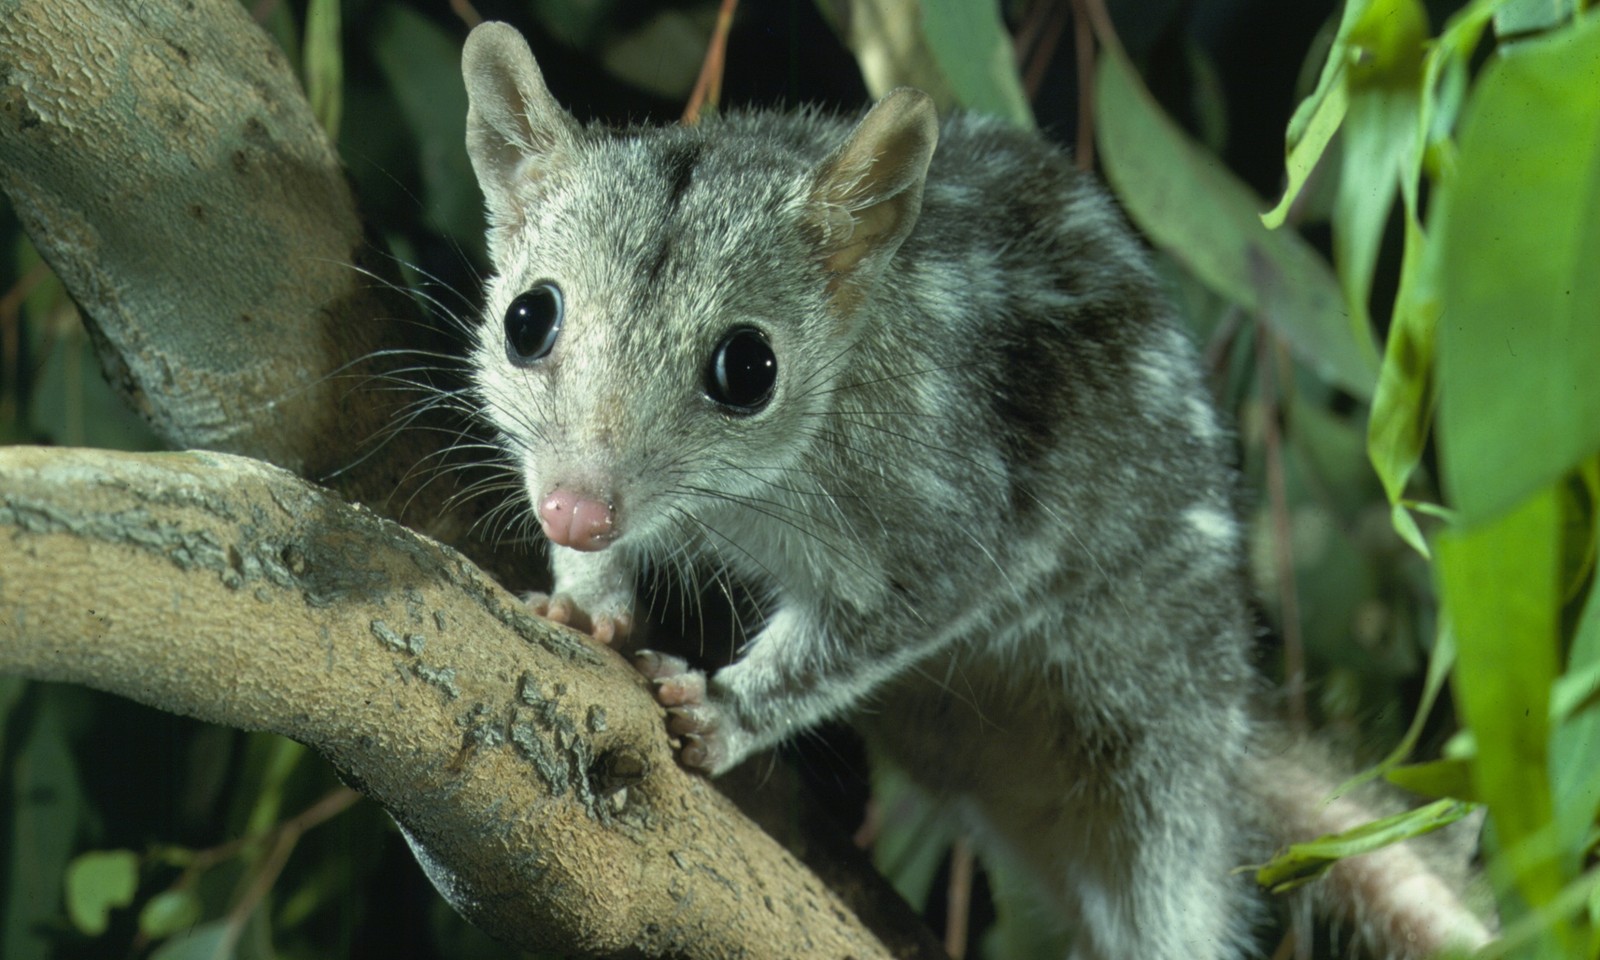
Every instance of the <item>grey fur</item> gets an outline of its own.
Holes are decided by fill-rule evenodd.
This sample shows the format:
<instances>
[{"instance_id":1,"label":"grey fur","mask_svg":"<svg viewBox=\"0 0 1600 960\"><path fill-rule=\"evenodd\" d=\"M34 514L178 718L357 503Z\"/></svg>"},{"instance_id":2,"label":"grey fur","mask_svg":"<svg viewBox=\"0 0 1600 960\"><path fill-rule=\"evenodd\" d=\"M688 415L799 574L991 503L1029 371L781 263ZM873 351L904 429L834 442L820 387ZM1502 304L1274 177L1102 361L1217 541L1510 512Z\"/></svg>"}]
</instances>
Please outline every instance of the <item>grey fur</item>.
<instances>
[{"instance_id":1,"label":"grey fur","mask_svg":"<svg viewBox=\"0 0 1600 960\"><path fill-rule=\"evenodd\" d=\"M1042 139L977 116L946 119L933 141L932 106L912 91L894 93L859 125L818 114L751 113L663 129L580 128L549 97L520 35L488 23L468 39L469 146L488 201L495 268L473 363L481 406L521 471L533 503L557 486L585 489L613 504L620 537L599 552L552 549L557 588L595 618L627 618L640 568L670 566L691 577L727 570L758 588L768 619L737 661L711 678L673 677L687 703L679 715L711 773L828 717L851 716L873 747L962 814L988 848L1023 863L1076 932L1074 957L1208 958L1246 952L1252 895L1232 869L1245 861L1249 813L1240 776L1252 740L1249 626L1228 449L1193 358L1138 244L1099 188ZM764 330L779 361L776 394L757 414L732 416L704 396L704 373L718 337L740 324ZM564 291L567 318L551 355L530 367L508 361L500 317L513 296L549 279Z\"/></svg>"}]
</instances>

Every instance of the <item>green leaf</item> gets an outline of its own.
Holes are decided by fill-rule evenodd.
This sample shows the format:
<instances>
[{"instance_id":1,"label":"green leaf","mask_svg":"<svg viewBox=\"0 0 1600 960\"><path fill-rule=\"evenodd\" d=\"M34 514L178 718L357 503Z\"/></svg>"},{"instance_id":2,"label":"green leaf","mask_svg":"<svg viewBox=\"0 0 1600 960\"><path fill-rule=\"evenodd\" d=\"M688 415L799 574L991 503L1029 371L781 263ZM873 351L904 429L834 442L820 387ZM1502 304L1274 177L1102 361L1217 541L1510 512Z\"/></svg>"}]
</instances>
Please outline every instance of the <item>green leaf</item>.
<instances>
[{"instance_id":1,"label":"green leaf","mask_svg":"<svg viewBox=\"0 0 1600 960\"><path fill-rule=\"evenodd\" d=\"M529 6L542 27L564 45L581 50L588 50L597 43L616 14L617 0L534 0Z\"/></svg>"},{"instance_id":2,"label":"green leaf","mask_svg":"<svg viewBox=\"0 0 1600 960\"><path fill-rule=\"evenodd\" d=\"M1413 146L1406 154L1399 181L1403 202L1404 244L1400 281L1369 421L1368 454L1391 502L1393 526L1402 538L1426 558L1431 554L1410 510L1434 511L1434 505L1410 504L1405 498L1406 485L1420 462L1436 411L1436 333L1440 310L1435 271L1431 267L1427 240L1419 218L1419 191L1425 156L1446 167L1454 167L1442 159L1455 156L1450 143L1466 84L1466 63L1476 46L1493 6L1482 0L1455 14L1425 54Z\"/></svg>"},{"instance_id":3,"label":"green leaf","mask_svg":"<svg viewBox=\"0 0 1600 960\"><path fill-rule=\"evenodd\" d=\"M217 920L197 927L169 940L151 954L150 960L227 960L234 956L234 933L225 920Z\"/></svg>"},{"instance_id":4,"label":"green leaf","mask_svg":"<svg viewBox=\"0 0 1600 960\"><path fill-rule=\"evenodd\" d=\"M66 904L69 917L80 932L92 937L102 935L109 926L110 910L131 905L138 885L139 858L134 852L127 850L90 851L74 858L67 868L65 879Z\"/></svg>"},{"instance_id":5,"label":"green leaf","mask_svg":"<svg viewBox=\"0 0 1600 960\"><path fill-rule=\"evenodd\" d=\"M962 106L970 110L1002 117L1022 127L1033 128L1034 119L1019 78L1011 39L1002 22L997 0L924 0L922 8L922 27L930 49Z\"/></svg>"},{"instance_id":6,"label":"green leaf","mask_svg":"<svg viewBox=\"0 0 1600 960\"><path fill-rule=\"evenodd\" d=\"M1373 272L1385 227L1404 170L1418 168L1406 158L1417 149L1424 44L1428 37L1426 13L1416 0L1373 0L1352 26L1348 38L1352 62L1347 72L1349 105L1343 129L1340 181L1333 213L1334 258L1346 298L1351 323L1358 336L1371 329L1368 305Z\"/></svg>"},{"instance_id":7,"label":"green leaf","mask_svg":"<svg viewBox=\"0 0 1600 960\"><path fill-rule=\"evenodd\" d=\"M239 798L250 802L247 818L238 831L246 836L261 836L276 826L280 818L288 782L298 766L309 754L304 745L270 733L255 733L250 737L244 769L243 783L250 788L237 791ZM260 854L256 849L250 856Z\"/></svg>"},{"instance_id":8,"label":"green leaf","mask_svg":"<svg viewBox=\"0 0 1600 960\"><path fill-rule=\"evenodd\" d=\"M1259 217L1267 228L1277 229L1286 222L1289 211L1302 192L1305 184L1325 153L1329 144L1345 118L1348 105L1348 93L1344 82L1338 82L1326 91L1320 89L1300 105L1300 109L1312 108L1305 121L1304 136L1291 146L1286 157L1286 188L1277 205ZM1342 81L1342 71L1335 74L1336 79ZM1329 65L1337 63L1330 56ZM1300 117L1298 110L1295 119Z\"/></svg>"},{"instance_id":9,"label":"green leaf","mask_svg":"<svg viewBox=\"0 0 1600 960\"><path fill-rule=\"evenodd\" d=\"M342 111L343 87L343 65L339 0L309 0L303 50L303 65L307 95L315 117L330 141L337 141Z\"/></svg>"},{"instance_id":10,"label":"green leaf","mask_svg":"<svg viewBox=\"0 0 1600 960\"><path fill-rule=\"evenodd\" d=\"M1283 195L1273 209L1261 215L1263 224L1272 229L1282 226L1311 173L1320 161L1344 118L1348 102L1345 72L1349 59L1347 36L1364 5L1358 0L1350 0L1345 5L1337 33L1327 53L1314 90L1297 107L1288 125L1286 166L1287 184Z\"/></svg>"},{"instance_id":11,"label":"green leaf","mask_svg":"<svg viewBox=\"0 0 1600 960\"><path fill-rule=\"evenodd\" d=\"M1384 775L1385 779L1403 789L1418 795L1439 798L1452 798L1469 802L1481 802L1472 787L1470 760L1465 758L1451 758L1391 768Z\"/></svg>"},{"instance_id":12,"label":"green leaf","mask_svg":"<svg viewBox=\"0 0 1600 960\"><path fill-rule=\"evenodd\" d=\"M1525 914L1505 924L1498 938L1472 955L1472 960L1497 960L1504 957L1583 957L1593 957L1600 946L1600 938L1593 937L1591 932L1589 949L1581 953L1574 949L1556 953L1548 943L1541 943L1551 926L1583 912L1587 908L1592 913L1600 903L1600 867L1589 871L1566 886L1544 910Z\"/></svg>"},{"instance_id":13,"label":"green leaf","mask_svg":"<svg viewBox=\"0 0 1600 960\"><path fill-rule=\"evenodd\" d=\"M1552 822L1553 809L1549 775L1549 694L1557 672L1560 596L1559 499L1551 487L1501 519L1473 530L1442 534L1435 544L1436 566L1444 608L1457 638L1458 660L1453 681L1457 704L1478 745L1473 764L1473 787L1490 808L1501 848L1528 903L1536 907L1552 899L1566 880L1559 865L1544 846L1535 846L1535 837Z\"/></svg>"},{"instance_id":14,"label":"green leaf","mask_svg":"<svg viewBox=\"0 0 1600 960\"><path fill-rule=\"evenodd\" d=\"M1551 765L1558 775L1553 778L1553 803L1564 849L1580 850L1600 817L1600 764L1594 761L1600 754L1600 591L1592 587L1577 624L1568 657L1566 674L1559 679L1552 693L1552 720L1557 724L1551 736ZM1595 530L1600 531L1600 513L1591 518Z\"/></svg>"},{"instance_id":15,"label":"green leaf","mask_svg":"<svg viewBox=\"0 0 1600 960\"><path fill-rule=\"evenodd\" d=\"M424 218L431 228L481 253L483 228L482 201L465 149L466 90L460 72L459 41L411 8L389 5L375 17L370 29L373 55L400 108L402 119L416 141L422 184Z\"/></svg>"},{"instance_id":16,"label":"green leaf","mask_svg":"<svg viewBox=\"0 0 1600 960\"><path fill-rule=\"evenodd\" d=\"M1131 217L1150 238L1214 290L1275 326L1300 361L1324 380L1362 398L1371 397L1377 366L1376 352L1370 338L1352 339L1339 288L1325 261L1295 233L1269 230L1259 220L1260 201L1215 159L1197 147L1160 111L1121 51L1107 47L1099 63L1096 86L1097 133L1107 177Z\"/></svg>"},{"instance_id":17,"label":"green leaf","mask_svg":"<svg viewBox=\"0 0 1600 960\"><path fill-rule=\"evenodd\" d=\"M1594 266L1600 246L1600 97L1594 94L1600 72L1600 18L1590 16L1569 30L1514 45L1485 69L1464 117L1456 175L1440 185L1431 223L1441 299L1439 428L1443 480L1452 501L1469 524L1489 520L1552 482L1600 447L1600 378L1594 374L1600 352L1600 271Z\"/></svg>"},{"instance_id":18,"label":"green leaf","mask_svg":"<svg viewBox=\"0 0 1600 960\"><path fill-rule=\"evenodd\" d=\"M175 889L160 892L142 907L139 918L139 929L142 934L154 940L164 939L193 926L199 922L203 914L201 901L194 891L187 889Z\"/></svg>"},{"instance_id":19,"label":"green leaf","mask_svg":"<svg viewBox=\"0 0 1600 960\"><path fill-rule=\"evenodd\" d=\"M911 783L904 773L887 763L873 762L872 767L872 794L881 814L881 825L873 847L873 859L877 868L907 902L918 908L925 904L937 872L954 840L954 832L934 804Z\"/></svg>"},{"instance_id":20,"label":"green leaf","mask_svg":"<svg viewBox=\"0 0 1600 960\"><path fill-rule=\"evenodd\" d=\"M988 958L1035 958L1072 956L1070 930L1063 928L1060 917L1039 909L1038 882L1030 869L995 854L985 859L982 865L997 919L983 939L981 956Z\"/></svg>"},{"instance_id":21,"label":"green leaf","mask_svg":"<svg viewBox=\"0 0 1600 960\"><path fill-rule=\"evenodd\" d=\"M1338 834L1324 836L1308 842L1293 844L1282 854L1256 869L1256 880L1259 885L1275 894L1289 891L1319 877L1340 860L1373 851L1395 843L1432 832L1460 819L1473 809L1473 805L1454 800L1440 800L1428 805L1366 824Z\"/></svg>"},{"instance_id":22,"label":"green leaf","mask_svg":"<svg viewBox=\"0 0 1600 960\"><path fill-rule=\"evenodd\" d=\"M1404 540L1426 558L1431 555L1418 526L1405 505L1406 485L1421 459L1436 408L1435 351L1439 310L1437 293L1428 285L1432 274L1422 268L1426 240L1415 217L1415 184L1406 182L1405 248L1399 289L1368 423L1368 456L1390 499L1393 525Z\"/></svg>"},{"instance_id":23,"label":"green leaf","mask_svg":"<svg viewBox=\"0 0 1600 960\"><path fill-rule=\"evenodd\" d=\"M1574 13L1573 0L1505 0L1494 13L1495 34L1503 38L1544 31L1556 27L1570 19Z\"/></svg>"}]
</instances>

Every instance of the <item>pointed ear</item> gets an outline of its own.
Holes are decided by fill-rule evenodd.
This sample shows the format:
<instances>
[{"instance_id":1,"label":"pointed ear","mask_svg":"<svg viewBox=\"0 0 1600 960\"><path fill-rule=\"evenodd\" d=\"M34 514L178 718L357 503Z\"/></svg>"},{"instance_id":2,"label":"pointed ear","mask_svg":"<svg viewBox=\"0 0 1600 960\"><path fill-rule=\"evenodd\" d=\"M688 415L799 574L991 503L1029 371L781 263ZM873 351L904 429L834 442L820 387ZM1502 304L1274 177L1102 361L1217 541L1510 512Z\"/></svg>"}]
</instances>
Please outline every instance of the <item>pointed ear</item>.
<instances>
[{"instance_id":1,"label":"pointed ear","mask_svg":"<svg viewBox=\"0 0 1600 960\"><path fill-rule=\"evenodd\" d=\"M863 117L846 143L822 164L815 178L811 193L813 223L819 238L819 252L824 265L833 276L833 291L871 276L886 263L912 229L920 211L923 183L938 137L937 115L931 98L919 90L903 87L889 93Z\"/></svg>"},{"instance_id":2,"label":"pointed ear","mask_svg":"<svg viewBox=\"0 0 1600 960\"><path fill-rule=\"evenodd\" d=\"M495 235L520 225L530 202L538 199L539 183L566 162L581 131L576 121L552 99L526 41L516 29L505 23L484 22L471 31L463 48L462 69L469 100L466 143L469 156L489 209L491 247L495 246Z\"/></svg>"}]
</instances>

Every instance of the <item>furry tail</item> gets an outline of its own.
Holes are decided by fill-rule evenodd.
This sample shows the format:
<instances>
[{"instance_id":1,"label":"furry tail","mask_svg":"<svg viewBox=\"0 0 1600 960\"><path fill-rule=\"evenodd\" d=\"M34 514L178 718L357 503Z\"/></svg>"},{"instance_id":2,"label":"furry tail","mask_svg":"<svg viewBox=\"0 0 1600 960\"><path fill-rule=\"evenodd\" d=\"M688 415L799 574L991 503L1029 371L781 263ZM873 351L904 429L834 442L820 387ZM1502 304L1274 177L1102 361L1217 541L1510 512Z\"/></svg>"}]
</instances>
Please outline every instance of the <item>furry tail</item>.
<instances>
[{"instance_id":1,"label":"furry tail","mask_svg":"<svg viewBox=\"0 0 1600 960\"><path fill-rule=\"evenodd\" d=\"M1316 907L1344 926L1357 932L1374 954L1396 960L1420 960L1450 947L1474 949L1492 940L1490 929L1467 904L1466 893L1472 881L1470 861L1475 818L1434 835L1418 838L1339 862L1309 888ZM1309 742L1290 742L1286 736L1274 748L1257 752L1248 782L1254 784L1265 834L1276 846L1305 841L1324 835L1339 833L1404 809L1398 797L1378 786L1364 786L1348 794L1329 798L1341 781L1332 778L1345 767L1325 747Z\"/></svg>"}]
</instances>

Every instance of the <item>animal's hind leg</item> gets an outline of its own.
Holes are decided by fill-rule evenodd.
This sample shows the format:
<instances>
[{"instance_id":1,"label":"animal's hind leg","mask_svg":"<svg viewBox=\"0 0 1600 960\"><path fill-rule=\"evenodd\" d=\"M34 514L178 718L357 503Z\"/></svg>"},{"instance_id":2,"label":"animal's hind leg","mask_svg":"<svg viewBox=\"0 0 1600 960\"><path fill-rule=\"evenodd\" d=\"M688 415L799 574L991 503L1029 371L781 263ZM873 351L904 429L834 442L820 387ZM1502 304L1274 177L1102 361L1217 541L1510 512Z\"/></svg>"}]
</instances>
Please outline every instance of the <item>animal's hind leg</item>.
<instances>
[{"instance_id":1,"label":"animal's hind leg","mask_svg":"<svg viewBox=\"0 0 1600 960\"><path fill-rule=\"evenodd\" d=\"M1084 862L1067 878L1068 896L1079 904L1076 911L1081 926L1074 939L1073 960L1122 960L1136 957L1154 960L1220 960L1241 956L1246 925L1240 878L1230 876L1232 845L1222 824L1180 811L1164 823L1123 821L1114 829L1089 838Z\"/></svg>"},{"instance_id":2,"label":"animal's hind leg","mask_svg":"<svg viewBox=\"0 0 1600 960\"><path fill-rule=\"evenodd\" d=\"M1234 805L1225 797L1213 794L1201 799L1199 790L1176 790L1164 783L1159 804L1146 791L1114 798L1102 785L1094 802L1080 793L1051 817L991 820L980 813L974 824L979 841L1026 866L1038 882L1047 910L1071 930L1072 960L1230 960L1247 954L1251 899L1246 878L1231 874L1239 858ZM1167 770L1175 779L1183 774Z\"/></svg>"}]
</instances>

